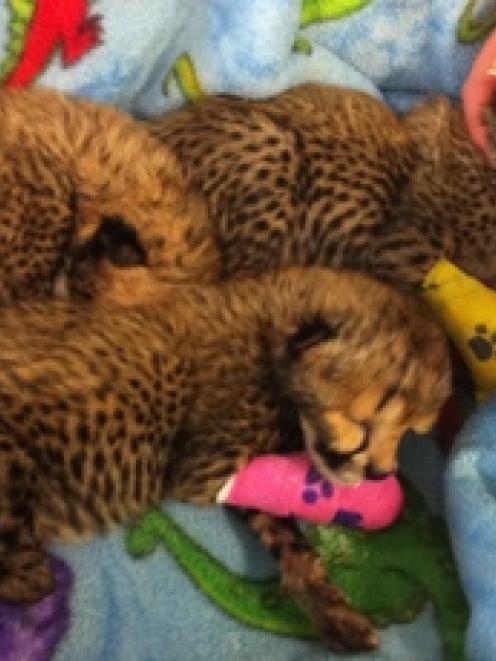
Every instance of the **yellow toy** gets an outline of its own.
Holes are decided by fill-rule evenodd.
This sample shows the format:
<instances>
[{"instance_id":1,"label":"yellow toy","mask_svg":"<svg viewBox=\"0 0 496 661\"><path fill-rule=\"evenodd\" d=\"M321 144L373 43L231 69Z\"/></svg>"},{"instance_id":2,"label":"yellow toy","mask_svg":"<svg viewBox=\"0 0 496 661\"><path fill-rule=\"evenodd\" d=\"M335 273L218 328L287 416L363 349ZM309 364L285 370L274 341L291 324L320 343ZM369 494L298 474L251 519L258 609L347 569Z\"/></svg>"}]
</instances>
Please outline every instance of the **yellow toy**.
<instances>
[{"instance_id":1,"label":"yellow toy","mask_svg":"<svg viewBox=\"0 0 496 661\"><path fill-rule=\"evenodd\" d=\"M446 259L442 259L433 267L424 280L424 292L426 297L462 356L472 374L477 390L477 398L479 402L485 401L496 388L496 292L490 289L474 278L466 274Z\"/></svg>"}]
</instances>

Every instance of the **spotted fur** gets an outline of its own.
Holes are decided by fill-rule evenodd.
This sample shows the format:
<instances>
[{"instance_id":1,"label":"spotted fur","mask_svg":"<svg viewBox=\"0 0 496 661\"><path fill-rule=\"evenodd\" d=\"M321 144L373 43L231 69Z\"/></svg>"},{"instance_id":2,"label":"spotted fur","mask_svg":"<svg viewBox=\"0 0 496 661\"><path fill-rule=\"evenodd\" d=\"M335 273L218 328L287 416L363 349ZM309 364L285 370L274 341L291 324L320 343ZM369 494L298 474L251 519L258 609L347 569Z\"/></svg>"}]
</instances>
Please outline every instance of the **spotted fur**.
<instances>
[{"instance_id":1,"label":"spotted fur","mask_svg":"<svg viewBox=\"0 0 496 661\"><path fill-rule=\"evenodd\" d=\"M0 287L0 304L22 299L68 295L79 298L94 297L97 293L129 303L144 298L157 286L215 279L219 270L217 250L213 242L204 204L185 185L181 171L173 155L153 140L147 131L116 110L87 101L73 99L47 90L0 90ZM129 287L129 270L125 266L132 267L133 284Z\"/></svg>"},{"instance_id":2,"label":"spotted fur","mask_svg":"<svg viewBox=\"0 0 496 661\"><path fill-rule=\"evenodd\" d=\"M148 504L172 497L200 504L213 502L218 491L232 473L259 453L307 448L324 475L345 479L361 477L368 466L381 471L395 468L395 451L384 452L384 445L396 447L405 428L423 430L432 423L449 390L449 366L444 336L415 299L403 296L363 275L314 269L296 269L210 287L185 287L154 302L132 308L99 303L72 305L65 303L21 304L3 309L0 321L0 599L31 602L52 589L52 579L44 551L47 543L102 531L137 514ZM294 562L302 570L316 559L273 538L274 525L263 526L256 524L270 546L280 548L286 586L306 606L329 642L339 649L348 633L348 646L370 646L374 632L366 620L347 607L335 588L313 575L295 582ZM325 600L335 606L320 613Z\"/></svg>"},{"instance_id":3,"label":"spotted fur","mask_svg":"<svg viewBox=\"0 0 496 661\"><path fill-rule=\"evenodd\" d=\"M3 410L0 420L0 522L0 597L30 600L48 591L52 578L42 549L49 540L97 531L140 510L143 505L169 493L198 503L210 499L227 474L259 451L306 446L323 472L346 481L394 469L399 438L406 427L427 428L448 388L442 344L421 312L410 336L402 326L417 317L407 299L400 305L396 294L360 279L321 272L302 293L294 282L311 276L281 276L274 286L278 295L268 303L257 283L225 300L216 295L197 292L172 311L166 306L179 295L176 285L274 269L287 264L347 264L411 286L428 260L405 257L414 244L389 242L386 261L376 259L381 233L374 230L370 260L351 244L376 223L365 213L365 226L347 201L350 182L360 194L358 208L373 209L375 219L394 196L384 167L403 173L394 160L405 144L391 145L392 130L352 105L336 152L325 137L309 152L304 131L294 130L284 114L262 116L262 131L255 120L228 134L234 151L241 145L250 159L219 149L226 127L212 130L220 139L205 147L205 160L186 110L172 145L183 162L189 158L201 177L215 165L215 177L201 183L187 167L185 177L171 153L146 130L114 110L40 90L0 92L0 194L0 303L60 296L96 303L73 308L50 303L0 312ZM283 524L259 515L253 522L263 542L279 555L284 584L307 610L334 649L365 649L378 641L369 623L346 605L341 594L327 581L317 556ZM320 315L302 314L327 283L333 304L351 297L353 304L329 324ZM326 228L330 186L323 176L327 156L336 157L336 209L331 234L343 220L348 221L333 243ZM348 179L343 144L355 129L354 120L365 136ZM246 325L248 317L273 308L273 316L262 334ZM155 302L158 293L165 301L137 311L116 311L112 304ZM166 140L162 119L152 130ZM281 330L282 343L268 331L273 327ZM362 151L367 156L363 170L358 167ZM278 155L281 129L286 145ZM371 171L373 182L362 181ZM379 155L377 167L369 165Z\"/></svg>"},{"instance_id":4,"label":"spotted fur","mask_svg":"<svg viewBox=\"0 0 496 661\"><path fill-rule=\"evenodd\" d=\"M371 273L404 288L416 288L435 261L443 255L486 282L496 284L495 236L496 214L496 172L471 143L460 110L443 97L430 100L402 118L366 93L307 83L268 100L248 100L223 96L207 98L149 122L150 131L177 154L186 176L207 200L222 256L224 274L252 273L289 265L320 265L351 268Z\"/></svg>"}]
</instances>

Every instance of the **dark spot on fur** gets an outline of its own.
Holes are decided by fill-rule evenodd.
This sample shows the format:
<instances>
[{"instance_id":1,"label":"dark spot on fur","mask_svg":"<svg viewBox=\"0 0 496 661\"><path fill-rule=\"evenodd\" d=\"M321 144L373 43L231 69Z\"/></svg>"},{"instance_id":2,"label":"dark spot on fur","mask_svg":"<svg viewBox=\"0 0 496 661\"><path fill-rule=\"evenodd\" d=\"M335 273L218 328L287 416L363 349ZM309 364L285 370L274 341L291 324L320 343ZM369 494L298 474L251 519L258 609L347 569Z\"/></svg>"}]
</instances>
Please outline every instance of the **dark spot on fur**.
<instances>
[{"instance_id":1,"label":"dark spot on fur","mask_svg":"<svg viewBox=\"0 0 496 661\"><path fill-rule=\"evenodd\" d=\"M52 465L56 465L61 466L63 463L63 454L60 448L56 447L49 446L47 449L47 454L49 461Z\"/></svg>"},{"instance_id":2,"label":"dark spot on fur","mask_svg":"<svg viewBox=\"0 0 496 661\"><path fill-rule=\"evenodd\" d=\"M16 462L13 462L10 467L9 472L9 478L13 481L17 481L21 480L25 473L25 472L22 466Z\"/></svg>"},{"instance_id":3,"label":"dark spot on fur","mask_svg":"<svg viewBox=\"0 0 496 661\"><path fill-rule=\"evenodd\" d=\"M106 412L102 411L98 411L96 417L96 421L99 428L100 428L104 427L107 421L107 416Z\"/></svg>"},{"instance_id":4,"label":"dark spot on fur","mask_svg":"<svg viewBox=\"0 0 496 661\"><path fill-rule=\"evenodd\" d=\"M114 494L114 484L112 479L110 475L106 472L104 479L104 489L103 496L106 502L110 502Z\"/></svg>"},{"instance_id":5,"label":"dark spot on fur","mask_svg":"<svg viewBox=\"0 0 496 661\"><path fill-rule=\"evenodd\" d=\"M86 443L89 441L90 437L90 433L88 425L84 423L80 423L77 428L77 434L78 438L81 443Z\"/></svg>"},{"instance_id":6,"label":"dark spot on fur","mask_svg":"<svg viewBox=\"0 0 496 661\"><path fill-rule=\"evenodd\" d=\"M134 497L137 502L140 502L142 498L142 470L143 466L142 462L140 458L138 458L135 465L135 476L134 493Z\"/></svg>"},{"instance_id":7,"label":"dark spot on fur","mask_svg":"<svg viewBox=\"0 0 496 661\"><path fill-rule=\"evenodd\" d=\"M18 528L8 528L2 527L2 530L0 532L0 547L3 546L11 549L18 545L19 535L20 532Z\"/></svg>"},{"instance_id":8,"label":"dark spot on fur","mask_svg":"<svg viewBox=\"0 0 496 661\"><path fill-rule=\"evenodd\" d=\"M71 470L74 476L77 481L81 481L83 470L84 455L81 451L73 455L70 462Z\"/></svg>"},{"instance_id":9,"label":"dark spot on fur","mask_svg":"<svg viewBox=\"0 0 496 661\"><path fill-rule=\"evenodd\" d=\"M103 470L105 466L105 457L102 451L97 451L94 456L94 466L95 470L99 472L103 471Z\"/></svg>"},{"instance_id":10,"label":"dark spot on fur","mask_svg":"<svg viewBox=\"0 0 496 661\"><path fill-rule=\"evenodd\" d=\"M135 420L137 424L141 425L145 424L146 420L146 418L145 414L141 411L137 411L135 414Z\"/></svg>"}]
</instances>

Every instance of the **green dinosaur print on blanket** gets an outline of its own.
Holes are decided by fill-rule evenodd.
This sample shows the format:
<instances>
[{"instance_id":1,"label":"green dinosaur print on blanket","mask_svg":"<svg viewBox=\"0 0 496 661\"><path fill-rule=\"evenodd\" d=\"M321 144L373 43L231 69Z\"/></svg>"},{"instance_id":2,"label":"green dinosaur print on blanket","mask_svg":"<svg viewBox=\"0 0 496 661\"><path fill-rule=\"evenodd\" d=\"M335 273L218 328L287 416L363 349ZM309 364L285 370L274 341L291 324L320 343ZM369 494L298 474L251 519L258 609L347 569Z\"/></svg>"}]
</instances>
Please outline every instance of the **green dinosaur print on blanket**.
<instances>
[{"instance_id":1,"label":"green dinosaur print on blanket","mask_svg":"<svg viewBox=\"0 0 496 661\"><path fill-rule=\"evenodd\" d=\"M459 19L457 29L457 37L459 42L464 43L473 43L484 39L493 29L496 25L496 8L494 0L469 0L462 14Z\"/></svg>"},{"instance_id":2,"label":"green dinosaur print on blanket","mask_svg":"<svg viewBox=\"0 0 496 661\"><path fill-rule=\"evenodd\" d=\"M163 93L167 96L169 87L174 80L178 85L184 97L189 101L194 101L204 95L204 91L202 86L195 66L191 56L187 53L183 53L180 57L177 58L166 77L163 84Z\"/></svg>"},{"instance_id":3,"label":"green dinosaur print on blanket","mask_svg":"<svg viewBox=\"0 0 496 661\"><path fill-rule=\"evenodd\" d=\"M24 48L25 40L27 31L33 16L36 4L36 0L6 0L10 10L8 25L8 38L5 49L6 53L4 58L0 64L0 77L2 78L9 73L15 67Z\"/></svg>"},{"instance_id":4,"label":"green dinosaur print on blanket","mask_svg":"<svg viewBox=\"0 0 496 661\"><path fill-rule=\"evenodd\" d=\"M369 4L372 0L302 0L299 27L304 28L314 23L342 18L359 10ZM193 60L190 54L184 52L174 63L164 80L163 87L163 93L167 96L170 84L175 81L187 101L194 101L204 94L203 88ZM293 51L307 55L312 55L312 44L304 37L297 35L294 42Z\"/></svg>"},{"instance_id":5,"label":"green dinosaur print on blanket","mask_svg":"<svg viewBox=\"0 0 496 661\"><path fill-rule=\"evenodd\" d=\"M339 19L357 11L369 4L372 0L302 0L301 6L300 23L300 27L306 27L313 23Z\"/></svg>"},{"instance_id":6,"label":"green dinosaur print on blanket","mask_svg":"<svg viewBox=\"0 0 496 661\"><path fill-rule=\"evenodd\" d=\"M401 519L387 530L372 533L336 526L308 526L308 536L325 561L332 579L346 591L352 604L364 613L378 626L411 621L428 602L433 603L442 640L448 659L463 660L463 641L467 620L467 607L458 582L444 523L428 514L421 498L409 487L405 487L406 497L405 509ZM155 509L145 513L127 536L128 553L136 557L146 556L161 545L167 549L200 589L219 607L236 619L250 626L275 633L304 638L314 638L316 634L311 624L297 606L281 590L277 579L256 580L233 573L180 528L168 514Z\"/></svg>"},{"instance_id":7,"label":"green dinosaur print on blanket","mask_svg":"<svg viewBox=\"0 0 496 661\"><path fill-rule=\"evenodd\" d=\"M301 35L297 35L294 40L293 47L292 49L294 52L301 53L304 55L309 56L313 53L313 47L311 41L305 37Z\"/></svg>"}]
</instances>

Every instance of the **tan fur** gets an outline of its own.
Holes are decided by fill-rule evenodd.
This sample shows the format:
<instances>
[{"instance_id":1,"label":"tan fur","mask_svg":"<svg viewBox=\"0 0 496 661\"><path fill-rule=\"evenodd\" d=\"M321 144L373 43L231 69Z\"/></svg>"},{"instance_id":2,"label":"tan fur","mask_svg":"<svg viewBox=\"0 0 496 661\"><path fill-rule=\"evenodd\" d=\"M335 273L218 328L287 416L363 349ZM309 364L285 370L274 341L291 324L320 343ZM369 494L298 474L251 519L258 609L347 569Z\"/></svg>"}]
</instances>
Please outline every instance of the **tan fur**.
<instances>
[{"instance_id":1,"label":"tan fur","mask_svg":"<svg viewBox=\"0 0 496 661\"><path fill-rule=\"evenodd\" d=\"M85 243L93 237L106 217L119 218L126 224L139 229L148 269L138 273L138 292L133 286L132 269L126 269L127 303L139 300L144 276L149 280L148 288L186 282L212 280L218 273L218 258L203 204L187 187L173 155L123 113L88 101L72 99L55 92L40 90L0 90L0 192L2 203L0 210L0 269L1 297L4 303L17 298L52 296L58 288L73 295L88 297L103 289L109 297L114 287L123 289L118 280L124 269L115 269L106 259L85 253Z\"/></svg>"},{"instance_id":2,"label":"tan fur","mask_svg":"<svg viewBox=\"0 0 496 661\"><path fill-rule=\"evenodd\" d=\"M417 304L360 276L327 272L296 272L216 290L186 292L176 285L274 269L287 264L342 264L375 273L409 288L418 282L424 269L437 253L415 224L405 233L407 191L416 196L435 168L444 168L446 149L424 147L423 129L438 147L447 121L429 134L429 110L412 119L411 134L392 113L368 97L309 86L264 104L212 99L195 111L183 111L158 122L151 130L175 148L185 168L186 178L168 149L120 112L42 91L0 91L0 192L0 304L20 299L56 296L95 301L94 306L66 307L52 303L3 311L0 317L0 398L3 412L0 422L0 513L3 524L0 537L0 597L31 601L50 589L52 578L42 549L47 541L84 534L126 519L148 503L170 494L194 502L210 502L226 477L255 454L300 442L327 476L353 482L369 468L381 473L395 469L398 439L408 427L424 430L433 420L449 388L444 340ZM284 584L307 610L325 638L336 649L366 649L378 643L370 624L344 604L343 595L327 582L318 559L274 522L261 516L258 530L280 550ZM303 319L316 313L337 315L338 337L328 342L307 338L288 353L288 344ZM122 236L94 249L109 216L134 230L144 254L142 263ZM401 183L406 163L421 183L413 192ZM113 304L146 306L138 310L117 311ZM441 235L448 246L458 228ZM347 219L341 228L332 225L343 212ZM403 246L394 243L400 226ZM412 163L430 163L416 171ZM434 203L445 193L435 189ZM269 174L257 179L261 167Z\"/></svg>"},{"instance_id":3,"label":"tan fur","mask_svg":"<svg viewBox=\"0 0 496 661\"><path fill-rule=\"evenodd\" d=\"M401 287L414 288L441 253L486 282L496 283L492 230L496 205L496 170L485 162L469 140L460 110L441 97L424 104L402 120L384 105L363 93L318 85L302 85L272 99L254 101L215 96L140 126L113 109L43 90L3 90L0 94L0 119L4 128L0 137L0 301L59 293L87 297L99 292L129 305L153 293L153 288L227 275L249 274L290 265L343 266L372 273ZM123 268L109 262L108 256L95 257L84 252L107 216L121 218L136 231L146 255L145 263ZM192 193L192 187L204 198L204 204ZM181 162L180 170L171 151Z\"/></svg>"},{"instance_id":4,"label":"tan fur","mask_svg":"<svg viewBox=\"0 0 496 661\"><path fill-rule=\"evenodd\" d=\"M264 271L290 265L343 266L372 273L403 288L415 288L441 253L486 282L496 283L492 231L496 201L496 170L483 160L468 138L460 110L441 97L426 103L402 120L384 105L363 93L318 85L303 85L271 99L261 101L213 97L140 126L115 110L41 90L5 90L0 93L0 120L5 128L0 137L0 188L3 204L0 214L0 296L5 301L61 291L85 297L101 292L129 305L152 293L156 286ZM125 269L83 251L107 217L118 217L135 230L146 254L146 263ZM172 151L182 164L179 170ZM204 203L191 192L194 187Z\"/></svg>"},{"instance_id":5,"label":"tan fur","mask_svg":"<svg viewBox=\"0 0 496 661\"><path fill-rule=\"evenodd\" d=\"M417 419L434 418L449 391L449 369L446 345L441 332L417 302L361 275L311 269L290 271L210 288L179 288L175 295L132 309L103 304L71 306L62 303L26 304L4 309L0 316L0 519L0 598L31 601L50 588L42 552L46 542L94 533L137 513L147 504L170 496L197 503L211 503L231 473L260 453L306 447L323 473L334 479L361 478L365 469L390 470L396 466L394 456L384 463L382 443L395 448L405 428L416 426ZM350 424L369 436L359 455L352 454L348 438ZM39 561L15 575L16 552L39 554ZM378 396L389 389L392 396L379 407ZM304 435L298 436L298 417L305 419ZM288 413L295 413L291 425L284 424Z\"/></svg>"}]
</instances>

